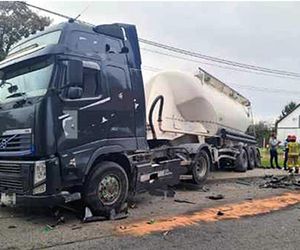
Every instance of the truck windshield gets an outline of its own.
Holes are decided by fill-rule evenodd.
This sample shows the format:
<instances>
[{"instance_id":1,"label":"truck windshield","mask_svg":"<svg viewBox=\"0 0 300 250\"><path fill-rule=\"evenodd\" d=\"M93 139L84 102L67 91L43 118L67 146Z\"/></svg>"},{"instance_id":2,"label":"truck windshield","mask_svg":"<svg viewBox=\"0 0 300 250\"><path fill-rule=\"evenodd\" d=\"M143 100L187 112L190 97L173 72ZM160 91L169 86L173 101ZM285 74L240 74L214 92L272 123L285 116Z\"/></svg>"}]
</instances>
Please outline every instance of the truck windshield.
<instances>
[{"instance_id":1,"label":"truck windshield","mask_svg":"<svg viewBox=\"0 0 300 250\"><path fill-rule=\"evenodd\" d=\"M45 60L32 63L20 64L17 69L9 67L0 72L0 79L1 77L0 86L0 103L4 103L12 101L15 98L27 98L41 96L45 95L47 91L52 73L53 69L53 60L49 59Z\"/></svg>"}]
</instances>

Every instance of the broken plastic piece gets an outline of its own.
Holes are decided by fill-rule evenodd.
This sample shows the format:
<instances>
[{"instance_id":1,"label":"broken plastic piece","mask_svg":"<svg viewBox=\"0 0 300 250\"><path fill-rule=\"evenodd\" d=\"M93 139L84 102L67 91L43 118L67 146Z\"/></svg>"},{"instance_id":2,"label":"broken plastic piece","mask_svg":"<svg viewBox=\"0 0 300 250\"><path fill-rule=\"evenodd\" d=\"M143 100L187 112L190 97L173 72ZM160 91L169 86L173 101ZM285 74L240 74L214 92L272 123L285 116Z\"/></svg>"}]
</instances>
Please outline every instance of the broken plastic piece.
<instances>
[{"instance_id":1,"label":"broken plastic piece","mask_svg":"<svg viewBox=\"0 0 300 250\"><path fill-rule=\"evenodd\" d=\"M213 195L205 197L212 200L217 200L224 199L224 195L220 194L216 195Z\"/></svg>"}]
</instances>

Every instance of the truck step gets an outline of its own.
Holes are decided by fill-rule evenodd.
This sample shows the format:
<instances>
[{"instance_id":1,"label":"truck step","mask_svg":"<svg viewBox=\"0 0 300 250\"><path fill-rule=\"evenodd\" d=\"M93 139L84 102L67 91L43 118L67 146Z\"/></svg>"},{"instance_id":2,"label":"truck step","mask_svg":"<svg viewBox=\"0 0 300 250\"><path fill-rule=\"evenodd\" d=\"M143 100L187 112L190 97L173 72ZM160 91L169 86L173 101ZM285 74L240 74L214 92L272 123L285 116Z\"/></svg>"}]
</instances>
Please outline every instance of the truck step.
<instances>
[{"instance_id":1,"label":"truck step","mask_svg":"<svg viewBox=\"0 0 300 250\"><path fill-rule=\"evenodd\" d=\"M192 164L192 161L190 160L184 160L180 162L180 165L183 166L188 166Z\"/></svg>"}]
</instances>

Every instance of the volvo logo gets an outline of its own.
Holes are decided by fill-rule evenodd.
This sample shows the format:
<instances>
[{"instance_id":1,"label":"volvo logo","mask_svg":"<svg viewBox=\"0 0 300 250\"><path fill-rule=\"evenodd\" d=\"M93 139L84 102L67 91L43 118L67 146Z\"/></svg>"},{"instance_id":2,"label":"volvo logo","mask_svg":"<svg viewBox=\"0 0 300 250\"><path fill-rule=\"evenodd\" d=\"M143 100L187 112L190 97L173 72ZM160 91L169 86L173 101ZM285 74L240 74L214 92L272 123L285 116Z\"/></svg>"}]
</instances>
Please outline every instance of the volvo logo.
<instances>
[{"instance_id":1,"label":"volvo logo","mask_svg":"<svg viewBox=\"0 0 300 250\"><path fill-rule=\"evenodd\" d=\"M2 150L7 148L8 143L12 140L17 136L17 134L12 136L9 138L5 138L0 141L0 149L2 149Z\"/></svg>"},{"instance_id":2,"label":"volvo logo","mask_svg":"<svg viewBox=\"0 0 300 250\"><path fill-rule=\"evenodd\" d=\"M0 149L5 149L7 146L8 140L6 139L2 139L0 143Z\"/></svg>"}]
</instances>

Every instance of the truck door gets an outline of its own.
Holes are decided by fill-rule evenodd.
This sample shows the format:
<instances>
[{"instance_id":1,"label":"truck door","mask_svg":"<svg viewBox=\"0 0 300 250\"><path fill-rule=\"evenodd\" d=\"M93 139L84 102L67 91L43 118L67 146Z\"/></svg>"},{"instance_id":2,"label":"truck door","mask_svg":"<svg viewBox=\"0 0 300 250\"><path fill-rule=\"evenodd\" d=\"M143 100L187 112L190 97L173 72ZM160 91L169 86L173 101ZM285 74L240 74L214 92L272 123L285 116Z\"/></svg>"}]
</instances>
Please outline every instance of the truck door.
<instances>
[{"instance_id":1,"label":"truck door","mask_svg":"<svg viewBox=\"0 0 300 250\"><path fill-rule=\"evenodd\" d=\"M108 137L111 138L123 140L127 140L127 144L131 142L136 145L135 132L134 109L134 102L132 92L132 88L130 80L127 61L126 54L121 54L120 51L123 46L121 40L109 37L106 38L106 43L109 47L110 50L107 54L107 60L103 61L103 69L105 76L107 80L107 84L109 88L110 95L114 109L109 123L110 127Z\"/></svg>"},{"instance_id":2,"label":"truck door","mask_svg":"<svg viewBox=\"0 0 300 250\"><path fill-rule=\"evenodd\" d=\"M96 148L100 147L106 143L108 131L108 120L111 113L111 107L110 103L111 99L108 94L108 90L106 84L106 80L104 79L102 70L99 63L94 61L83 61L83 90L82 97L77 99L68 99L66 94L67 88L61 93L61 103L57 123L59 129L57 146L63 162L63 166L68 166L70 161L72 163L76 162L76 167L84 166L89 157ZM63 87L65 83L65 77L63 77L62 83ZM65 64L65 69L67 66L67 60Z\"/></svg>"}]
</instances>

